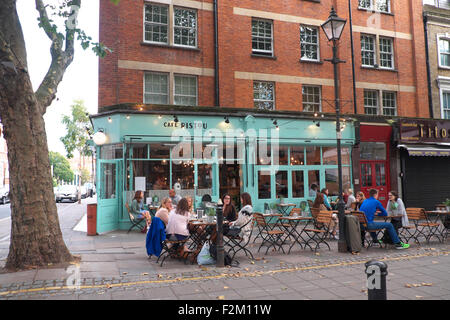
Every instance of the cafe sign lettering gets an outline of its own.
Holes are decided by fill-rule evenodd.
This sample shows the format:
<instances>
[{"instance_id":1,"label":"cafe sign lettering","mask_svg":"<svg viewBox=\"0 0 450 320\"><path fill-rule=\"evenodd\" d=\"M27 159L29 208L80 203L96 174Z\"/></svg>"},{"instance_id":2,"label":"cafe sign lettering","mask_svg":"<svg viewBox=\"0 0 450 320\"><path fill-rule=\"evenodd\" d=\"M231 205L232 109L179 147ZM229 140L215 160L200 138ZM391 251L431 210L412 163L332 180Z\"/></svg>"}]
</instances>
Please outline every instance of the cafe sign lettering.
<instances>
[{"instance_id":1,"label":"cafe sign lettering","mask_svg":"<svg viewBox=\"0 0 450 320\"><path fill-rule=\"evenodd\" d=\"M400 141L405 142L436 142L450 142L450 121L428 120L402 120L400 123Z\"/></svg>"}]
</instances>

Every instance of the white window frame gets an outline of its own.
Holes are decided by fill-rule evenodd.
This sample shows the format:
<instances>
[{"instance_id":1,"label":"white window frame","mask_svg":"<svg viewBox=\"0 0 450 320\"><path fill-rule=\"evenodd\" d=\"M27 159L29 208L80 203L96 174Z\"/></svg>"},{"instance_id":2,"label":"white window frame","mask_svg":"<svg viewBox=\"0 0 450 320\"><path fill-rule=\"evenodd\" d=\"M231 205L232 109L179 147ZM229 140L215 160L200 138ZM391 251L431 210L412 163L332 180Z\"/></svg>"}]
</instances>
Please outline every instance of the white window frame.
<instances>
[{"instance_id":1,"label":"white window frame","mask_svg":"<svg viewBox=\"0 0 450 320\"><path fill-rule=\"evenodd\" d=\"M252 17L251 22L251 29L253 29L253 22L256 21L261 21L270 23L271 27L271 51L257 49L253 49L253 30L251 30L251 38L252 50L252 54L269 56L273 57L274 55L274 25L273 20L271 20L259 18Z\"/></svg>"},{"instance_id":2,"label":"white window frame","mask_svg":"<svg viewBox=\"0 0 450 320\"><path fill-rule=\"evenodd\" d=\"M364 103L364 114L367 115L380 115L390 117L399 115L398 114L398 92L394 91L386 90L368 89L364 89L364 95L363 93ZM366 113L365 94L365 92L374 92L376 93L375 98L376 96L376 114L370 114ZM390 110L395 109L394 115L385 115L384 111L385 109L383 98L383 93L387 93L395 95L394 96L395 108L385 108ZM368 106L372 108L375 106Z\"/></svg>"},{"instance_id":3,"label":"white window frame","mask_svg":"<svg viewBox=\"0 0 450 320\"><path fill-rule=\"evenodd\" d=\"M253 100L255 105L255 102L271 102L273 103L273 107L272 111L275 110L276 110L276 98L275 94L276 88L276 82L271 81L255 80L254 80L252 84L253 88ZM254 98L254 84L257 83L265 83L272 84L273 86L273 100L269 100L257 99ZM268 109L257 109L260 110L270 110Z\"/></svg>"},{"instance_id":4,"label":"white window frame","mask_svg":"<svg viewBox=\"0 0 450 320\"><path fill-rule=\"evenodd\" d=\"M195 78L196 87L195 106L198 106L198 76L194 75L184 74L175 73L173 76L173 91L172 89L173 95L173 103L175 106L175 95L176 97L175 89L176 91L175 79L177 76L184 77ZM186 95L182 95L185 96L191 97L193 96Z\"/></svg>"},{"instance_id":5,"label":"white window frame","mask_svg":"<svg viewBox=\"0 0 450 320\"><path fill-rule=\"evenodd\" d=\"M320 35L319 28L316 26L304 25L300 25L299 32L300 30L300 52L301 50L300 59L303 61L320 61ZM315 29L317 34L317 43L310 43L306 42L303 44L310 45L315 45L317 49L317 59L313 59L302 57L302 53L301 49L302 45L301 36L301 29L302 27L307 28Z\"/></svg>"},{"instance_id":6,"label":"white window frame","mask_svg":"<svg viewBox=\"0 0 450 320\"><path fill-rule=\"evenodd\" d=\"M377 115L379 114L380 106L380 101L379 90L365 89L364 90L363 97L364 101L363 106L364 104L364 114L367 115ZM376 113L374 114L370 114L366 112L366 106L365 99L366 101L365 94L367 92L375 92L376 101ZM374 108L375 106L371 106L373 105L367 107L371 108Z\"/></svg>"},{"instance_id":7,"label":"white window frame","mask_svg":"<svg viewBox=\"0 0 450 320\"><path fill-rule=\"evenodd\" d=\"M378 53L377 46L377 40L375 35L365 34L361 34L360 40L361 46L361 65L365 67L370 67L374 68L377 64L378 58L377 51ZM364 64L363 59L363 44L362 37L364 37L371 38L373 41L373 50L374 64L372 65L368 64ZM367 52L372 52L370 51L369 51Z\"/></svg>"},{"instance_id":8,"label":"white window frame","mask_svg":"<svg viewBox=\"0 0 450 320\"><path fill-rule=\"evenodd\" d=\"M146 71L144 72L143 83L143 103L146 104L152 104L148 102L147 103L145 98L146 92L146 83L145 79L147 74L150 74L163 75L167 76L167 104L170 104L170 98L171 100L170 93L170 85L171 78L169 73L160 72L150 71Z\"/></svg>"},{"instance_id":9,"label":"white window frame","mask_svg":"<svg viewBox=\"0 0 450 320\"><path fill-rule=\"evenodd\" d=\"M444 103L443 97L444 99L444 93L446 93L450 94L450 77L439 76L437 80L438 88L439 86L440 104L441 118L444 119L445 119L444 114Z\"/></svg>"},{"instance_id":10,"label":"white window frame","mask_svg":"<svg viewBox=\"0 0 450 320\"><path fill-rule=\"evenodd\" d=\"M438 64L439 68L448 69L450 69L450 65L448 66L442 65L441 62L441 56L440 43L439 45L440 40L445 40L449 42L450 44L450 34L448 33L444 34L438 34L437 36L437 40ZM450 59L450 53L449 55L449 61ZM444 54L446 54L445 52Z\"/></svg>"},{"instance_id":11,"label":"white window frame","mask_svg":"<svg viewBox=\"0 0 450 320\"><path fill-rule=\"evenodd\" d=\"M382 109L381 111L381 115L388 116L397 116L398 107L397 98L397 92L393 91L389 91L385 90L387 91L380 91L381 97L381 104L380 104ZM394 100L394 108L390 107L386 107L384 104L384 101L383 96L385 93L388 94L393 94ZM389 114L385 114L385 110L394 110L394 114L393 115Z\"/></svg>"},{"instance_id":12,"label":"white window frame","mask_svg":"<svg viewBox=\"0 0 450 320\"><path fill-rule=\"evenodd\" d=\"M143 8L143 42L145 43L158 44L165 45L169 45L170 39L171 20L170 17L170 6L166 4L162 3L145 2ZM145 28L147 24L152 24L151 22L147 22L145 17L146 11L146 7L149 5L153 5L161 7L167 7L167 42L158 42L146 40L146 32Z\"/></svg>"},{"instance_id":13,"label":"white window frame","mask_svg":"<svg viewBox=\"0 0 450 320\"><path fill-rule=\"evenodd\" d=\"M190 8L178 6L174 6L173 8L172 21L172 42L173 46L191 48L197 48L198 46L198 10L194 9L195 8ZM175 13L176 9L194 11L195 13L195 19L196 23L195 32L195 46L186 45L180 44L175 44L175 27L176 29L175 22ZM181 27L176 27L179 28L189 29L191 28Z\"/></svg>"},{"instance_id":14,"label":"white window frame","mask_svg":"<svg viewBox=\"0 0 450 320\"><path fill-rule=\"evenodd\" d=\"M379 37L379 39L378 44L379 42L378 49L379 63L379 67L380 69L384 69L393 70L395 65L394 60L394 39L389 37ZM385 67L381 65L381 53L390 54L391 58L391 67ZM382 44L381 43L382 41L380 40L389 40L390 42L391 51L389 52L382 52L381 49Z\"/></svg>"},{"instance_id":15,"label":"white window frame","mask_svg":"<svg viewBox=\"0 0 450 320\"><path fill-rule=\"evenodd\" d=\"M383 11L379 10L376 9L376 4L377 0L366 0L368 1L370 6L368 7L364 7L360 6L360 4L359 0L358 1L358 7L359 9L368 10L376 12L385 13L391 13L391 5L390 0L386 0L387 2L387 11Z\"/></svg>"},{"instance_id":16,"label":"white window frame","mask_svg":"<svg viewBox=\"0 0 450 320\"><path fill-rule=\"evenodd\" d=\"M302 84L302 106L303 112L321 112L322 110L322 93L321 86L304 84L303 86ZM314 88L318 88L319 90L319 102L318 107L319 105L319 110L307 111L305 111L304 102L303 97L304 99L303 88L306 88L304 87ZM308 103L308 104L312 104L311 103ZM313 104L315 104L316 103L312 103Z\"/></svg>"}]
</instances>

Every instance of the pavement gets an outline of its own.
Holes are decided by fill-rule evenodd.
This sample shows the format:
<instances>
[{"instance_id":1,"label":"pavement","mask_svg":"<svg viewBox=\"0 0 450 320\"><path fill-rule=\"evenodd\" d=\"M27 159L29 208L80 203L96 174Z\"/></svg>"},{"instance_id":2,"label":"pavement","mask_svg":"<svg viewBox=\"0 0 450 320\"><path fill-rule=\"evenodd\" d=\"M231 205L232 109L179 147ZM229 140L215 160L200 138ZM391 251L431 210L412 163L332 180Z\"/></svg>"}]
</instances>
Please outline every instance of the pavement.
<instances>
[{"instance_id":1,"label":"pavement","mask_svg":"<svg viewBox=\"0 0 450 320\"><path fill-rule=\"evenodd\" d=\"M243 254L237 256L239 267L218 268L214 265L208 266L191 265L172 259L167 259L162 267L156 263L156 257L148 258L145 249L145 234L137 232L116 231L96 236L87 236L82 227L86 212L86 204L96 199L85 199L82 204L67 205L59 211L61 227L66 244L72 253L81 257L80 263L64 267L54 266L12 273L0 273L0 300L140 300L144 299L167 300L353 300L367 300L367 278L364 264L370 260L379 260L388 264L387 287L387 299L410 300L450 300L450 255L448 238L445 243L433 242L421 245L412 244L409 250L399 250L374 247L355 255L337 252L337 240L330 241L331 250L322 247L315 253L308 249L293 248L290 254L274 251L256 253L259 242L250 245L250 250L256 254L252 261ZM7 240L0 243L0 267L4 266L9 245Z\"/></svg>"}]
</instances>

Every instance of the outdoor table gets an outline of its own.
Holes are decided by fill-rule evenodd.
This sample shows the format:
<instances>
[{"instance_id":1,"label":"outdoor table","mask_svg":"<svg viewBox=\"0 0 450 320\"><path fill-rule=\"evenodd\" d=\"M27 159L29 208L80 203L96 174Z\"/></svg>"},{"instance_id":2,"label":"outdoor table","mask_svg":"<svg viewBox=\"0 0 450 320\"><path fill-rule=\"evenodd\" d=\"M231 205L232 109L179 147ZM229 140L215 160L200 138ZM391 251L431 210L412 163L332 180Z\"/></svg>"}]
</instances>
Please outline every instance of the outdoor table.
<instances>
[{"instance_id":1,"label":"outdoor table","mask_svg":"<svg viewBox=\"0 0 450 320\"><path fill-rule=\"evenodd\" d=\"M427 220L432 223L439 223L439 219L443 223L439 224L442 226L441 230L438 229L439 234L443 237L444 242L447 237L448 233L448 229L445 228L444 223L446 216L450 215L450 211L444 211L435 210L431 211L425 211L425 213ZM435 215L435 219L430 218L434 215Z\"/></svg>"},{"instance_id":2,"label":"outdoor table","mask_svg":"<svg viewBox=\"0 0 450 320\"><path fill-rule=\"evenodd\" d=\"M189 239L193 242L189 245L189 249L195 249L194 257L196 257L200 251L205 242L208 241L213 229L216 225L216 223L210 223L200 220L195 220L193 219L189 221L188 229L189 227L190 234Z\"/></svg>"},{"instance_id":3,"label":"outdoor table","mask_svg":"<svg viewBox=\"0 0 450 320\"><path fill-rule=\"evenodd\" d=\"M312 249L303 237L302 235L306 227L312 219L311 217L288 217L279 217L279 221L287 222L280 225L285 229L286 237L282 241L283 245L288 238L293 238L293 241L290 246L288 253L289 254L293 246L297 243L303 250L303 246L300 239ZM298 226L301 221L308 221L299 232L297 229Z\"/></svg>"},{"instance_id":4,"label":"outdoor table","mask_svg":"<svg viewBox=\"0 0 450 320\"><path fill-rule=\"evenodd\" d=\"M278 211L283 215L289 215L290 211L297 205L291 203L289 204L281 203L283 204L276 204L277 208L278 206Z\"/></svg>"}]
</instances>

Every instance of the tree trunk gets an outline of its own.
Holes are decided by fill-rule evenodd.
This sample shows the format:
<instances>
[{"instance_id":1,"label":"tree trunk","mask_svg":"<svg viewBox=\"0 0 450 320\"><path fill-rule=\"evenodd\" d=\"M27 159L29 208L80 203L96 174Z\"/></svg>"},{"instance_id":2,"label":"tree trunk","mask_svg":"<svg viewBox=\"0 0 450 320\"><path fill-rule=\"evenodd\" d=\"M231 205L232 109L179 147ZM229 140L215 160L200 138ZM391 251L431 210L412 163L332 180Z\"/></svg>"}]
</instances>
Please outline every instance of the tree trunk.
<instances>
[{"instance_id":1,"label":"tree trunk","mask_svg":"<svg viewBox=\"0 0 450 320\"><path fill-rule=\"evenodd\" d=\"M27 69L25 45L21 28L13 0L1 0L0 5L0 110L1 120L4 126L4 136L7 142L10 175L11 215L11 236L9 252L5 268L15 270L35 266L46 266L50 263L54 264L72 261L74 258L70 253L63 240L58 218L53 189L47 141L43 116L47 107L41 104L33 90Z\"/></svg>"}]
</instances>

